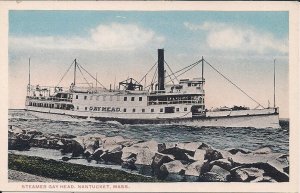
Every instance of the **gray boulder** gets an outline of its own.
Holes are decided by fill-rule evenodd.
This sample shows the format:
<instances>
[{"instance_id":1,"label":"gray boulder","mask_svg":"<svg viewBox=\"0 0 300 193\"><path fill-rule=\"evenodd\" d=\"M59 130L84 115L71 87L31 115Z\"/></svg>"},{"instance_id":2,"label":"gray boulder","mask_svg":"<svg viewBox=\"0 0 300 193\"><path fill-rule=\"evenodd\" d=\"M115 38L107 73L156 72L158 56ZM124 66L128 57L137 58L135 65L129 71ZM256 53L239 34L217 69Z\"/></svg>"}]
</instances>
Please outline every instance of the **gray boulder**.
<instances>
[{"instance_id":1,"label":"gray boulder","mask_svg":"<svg viewBox=\"0 0 300 193\"><path fill-rule=\"evenodd\" d=\"M134 157L136 157L139 152L140 152L142 148L136 147L130 146L132 147L124 147L122 150L122 155L121 159L124 161L125 161L129 158Z\"/></svg>"},{"instance_id":2,"label":"gray boulder","mask_svg":"<svg viewBox=\"0 0 300 193\"><path fill-rule=\"evenodd\" d=\"M31 144L29 144L33 147L47 148L47 138L43 136L38 136L34 137L31 141Z\"/></svg>"},{"instance_id":3,"label":"gray boulder","mask_svg":"<svg viewBox=\"0 0 300 193\"><path fill-rule=\"evenodd\" d=\"M231 174L230 172L224 169L223 168L216 165L215 165L211 168L210 172L216 173L223 178L223 181L228 181Z\"/></svg>"},{"instance_id":4,"label":"gray boulder","mask_svg":"<svg viewBox=\"0 0 300 193\"><path fill-rule=\"evenodd\" d=\"M141 148L146 148L153 152L158 152L158 142L155 141L155 140L152 140L148 141L134 144L130 147Z\"/></svg>"},{"instance_id":5,"label":"gray boulder","mask_svg":"<svg viewBox=\"0 0 300 193\"><path fill-rule=\"evenodd\" d=\"M161 152L161 153L166 154L173 155L176 160L192 161L194 161L190 159L194 159L190 156L188 156L192 153L191 152L184 149L183 149L176 147L171 147L173 148L166 149L162 151Z\"/></svg>"},{"instance_id":6,"label":"gray boulder","mask_svg":"<svg viewBox=\"0 0 300 193\"><path fill-rule=\"evenodd\" d=\"M232 179L233 181L242 182L249 182L254 180L258 178L263 178L264 170L252 167L248 168L238 168L234 169L231 171L232 175Z\"/></svg>"},{"instance_id":7,"label":"gray boulder","mask_svg":"<svg viewBox=\"0 0 300 193\"><path fill-rule=\"evenodd\" d=\"M126 159L126 161L121 160L123 161L121 165L122 168L124 168L132 170L137 170L136 165L135 167L136 157L128 157L130 158Z\"/></svg>"},{"instance_id":8,"label":"gray boulder","mask_svg":"<svg viewBox=\"0 0 300 193\"><path fill-rule=\"evenodd\" d=\"M152 166L153 171L154 175L158 175L160 171L160 167L165 163L167 163L173 161L174 161L174 156L165 154L157 153L155 153L155 155L153 159Z\"/></svg>"},{"instance_id":9,"label":"gray boulder","mask_svg":"<svg viewBox=\"0 0 300 193\"><path fill-rule=\"evenodd\" d=\"M42 135L42 132L38 131L35 129L30 129L26 131L27 134L34 135Z\"/></svg>"},{"instance_id":10,"label":"gray boulder","mask_svg":"<svg viewBox=\"0 0 300 193\"><path fill-rule=\"evenodd\" d=\"M252 152L255 154L268 154L272 153L272 149L269 147L262 147L264 148L260 148Z\"/></svg>"},{"instance_id":11,"label":"gray boulder","mask_svg":"<svg viewBox=\"0 0 300 193\"><path fill-rule=\"evenodd\" d=\"M246 168L252 168L252 167L260 169L264 171L264 176L268 176L277 181L278 182L288 182L289 180L289 175L282 170L282 169L275 166L268 162L267 163L259 162L258 163L246 164L245 164L242 166L239 167Z\"/></svg>"},{"instance_id":12,"label":"gray boulder","mask_svg":"<svg viewBox=\"0 0 300 193\"><path fill-rule=\"evenodd\" d=\"M200 148L203 143L199 142L191 142L187 143L179 143L177 146L178 148L186 150L187 153L191 156L193 156L196 150Z\"/></svg>"},{"instance_id":13,"label":"gray boulder","mask_svg":"<svg viewBox=\"0 0 300 193\"><path fill-rule=\"evenodd\" d=\"M108 147L106 146L117 145L123 142L127 141L128 140L121 136L115 136L113 137L106 137L102 139L102 143L104 148Z\"/></svg>"},{"instance_id":14,"label":"gray boulder","mask_svg":"<svg viewBox=\"0 0 300 193\"><path fill-rule=\"evenodd\" d=\"M225 180L223 176L217 173L213 172L207 172L202 174L201 174L198 181L203 182L225 182L227 181L226 178Z\"/></svg>"},{"instance_id":15,"label":"gray boulder","mask_svg":"<svg viewBox=\"0 0 300 193\"><path fill-rule=\"evenodd\" d=\"M260 182L278 182L272 178L268 176L261 176L263 177L259 177L249 182L255 182L253 183Z\"/></svg>"},{"instance_id":16,"label":"gray boulder","mask_svg":"<svg viewBox=\"0 0 300 193\"><path fill-rule=\"evenodd\" d=\"M230 171L233 167L231 162L229 161L227 160L229 159L217 159L219 160L215 160L211 162L210 163L210 167L217 166L218 166L228 171Z\"/></svg>"},{"instance_id":17,"label":"gray boulder","mask_svg":"<svg viewBox=\"0 0 300 193\"><path fill-rule=\"evenodd\" d=\"M206 151L207 150L201 149L197 149L194 154L193 159L196 160L203 161L205 159Z\"/></svg>"},{"instance_id":18,"label":"gray boulder","mask_svg":"<svg viewBox=\"0 0 300 193\"><path fill-rule=\"evenodd\" d=\"M205 159L209 161L209 162L212 161L216 160L221 159L223 158L222 154L218 151L214 149L208 149L206 150Z\"/></svg>"},{"instance_id":19,"label":"gray boulder","mask_svg":"<svg viewBox=\"0 0 300 193\"><path fill-rule=\"evenodd\" d=\"M99 161L101 160L101 156L104 152L102 147L100 148L98 148L93 152L92 157L94 160Z\"/></svg>"},{"instance_id":20,"label":"gray boulder","mask_svg":"<svg viewBox=\"0 0 300 193\"><path fill-rule=\"evenodd\" d=\"M121 164L122 162L122 158L121 160L122 154L122 146L120 145L109 145L111 146L106 146L106 148L103 148L103 152L100 157L100 159L107 163Z\"/></svg>"},{"instance_id":21,"label":"gray boulder","mask_svg":"<svg viewBox=\"0 0 300 193\"><path fill-rule=\"evenodd\" d=\"M176 160L166 163L164 163L160 168L160 172L158 176L161 179L163 179L167 181L183 181L184 179L185 167L180 161Z\"/></svg>"},{"instance_id":22,"label":"gray boulder","mask_svg":"<svg viewBox=\"0 0 300 193\"><path fill-rule=\"evenodd\" d=\"M203 161L198 161L194 162L187 166L186 170L185 171L185 177L186 181L194 182L199 180L199 176L204 173L209 171L209 162L206 160L201 160Z\"/></svg>"},{"instance_id":23,"label":"gray boulder","mask_svg":"<svg viewBox=\"0 0 300 193\"><path fill-rule=\"evenodd\" d=\"M246 154L251 153L251 150L250 150L243 148L228 148L224 149L224 150L234 155L238 153Z\"/></svg>"},{"instance_id":24,"label":"gray boulder","mask_svg":"<svg viewBox=\"0 0 300 193\"><path fill-rule=\"evenodd\" d=\"M155 155L155 153L149 149L147 148L141 148L137 154L135 163L135 167L136 167L140 174L151 176L152 176L153 172L152 171L152 162Z\"/></svg>"}]
</instances>

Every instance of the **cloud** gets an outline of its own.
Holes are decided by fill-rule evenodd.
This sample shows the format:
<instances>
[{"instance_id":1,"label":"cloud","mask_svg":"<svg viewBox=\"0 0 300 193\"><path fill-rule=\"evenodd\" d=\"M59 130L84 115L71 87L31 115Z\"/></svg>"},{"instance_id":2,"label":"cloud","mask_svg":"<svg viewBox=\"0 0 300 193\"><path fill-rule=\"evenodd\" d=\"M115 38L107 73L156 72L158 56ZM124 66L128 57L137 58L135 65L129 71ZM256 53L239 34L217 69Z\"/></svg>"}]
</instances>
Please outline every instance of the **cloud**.
<instances>
[{"instance_id":1,"label":"cloud","mask_svg":"<svg viewBox=\"0 0 300 193\"><path fill-rule=\"evenodd\" d=\"M250 26L236 26L231 24L211 22L205 22L202 24L196 24L185 22L184 25L187 28L192 31L197 31L201 30L207 32L206 40L207 44L211 49L225 51L253 52L261 54L272 52L278 52L284 54L288 53L288 38L282 39L275 38L273 34L269 32L264 31L260 31Z\"/></svg>"},{"instance_id":2,"label":"cloud","mask_svg":"<svg viewBox=\"0 0 300 193\"><path fill-rule=\"evenodd\" d=\"M53 36L21 37L11 36L9 39L9 43L11 48L22 48L26 49L31 48L54 49L68 49L93 50L134 50L138 48L144 47L150 44L162 45L164 41L164 37L158 35L150 29L146 29L134 24L130 24L112 23L105 25L100 25L90 30L87 37L73 36L74 37L57 36Z\"/></svg>"}]
</instances>

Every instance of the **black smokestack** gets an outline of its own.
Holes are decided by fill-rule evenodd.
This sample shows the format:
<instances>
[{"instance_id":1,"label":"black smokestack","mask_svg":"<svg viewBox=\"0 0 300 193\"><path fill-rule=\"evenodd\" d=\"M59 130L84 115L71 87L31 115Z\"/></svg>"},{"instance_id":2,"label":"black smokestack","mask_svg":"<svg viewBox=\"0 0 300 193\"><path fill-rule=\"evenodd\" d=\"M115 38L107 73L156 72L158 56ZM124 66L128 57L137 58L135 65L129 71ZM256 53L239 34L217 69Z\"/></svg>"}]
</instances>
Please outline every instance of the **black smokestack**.
<instances>
[{"instance_id":1,"label":"black smokestack","mask_svg":"<svg viewBox=\"0 0 300 193\"><path fill-rule=\"evenodd\" d=\"M164 83L165 85L164 69L164 49L158 49L158 90L165 90Z\"/></svg>"}]
</instances>

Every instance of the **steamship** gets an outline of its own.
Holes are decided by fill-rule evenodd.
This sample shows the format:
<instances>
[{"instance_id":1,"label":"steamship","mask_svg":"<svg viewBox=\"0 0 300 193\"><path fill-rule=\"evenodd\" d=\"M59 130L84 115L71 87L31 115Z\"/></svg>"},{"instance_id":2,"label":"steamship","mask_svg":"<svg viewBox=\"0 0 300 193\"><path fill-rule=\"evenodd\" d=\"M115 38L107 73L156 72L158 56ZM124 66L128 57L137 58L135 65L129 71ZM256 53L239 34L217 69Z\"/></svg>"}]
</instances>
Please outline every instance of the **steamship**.
<instances>
[{"instance_id":1,"label":"steamship","mask_svg":"<svg viewBox=\"0 0 300 193\"><path fill-rule=\"evenodd\" d=\"M158 60L140 82L132 78L119 82L117 88L106 88L80 64L75 59L69 68L74 67L74 80L68 89L58 86L53 87L36 85L31 85L30 80L30 59L29 62L29 83L27 87L27 93L25 105L27 111L44 118L57 119L60 117L66 117L88 119L92 119L102 121L116 121L122 124L168 124L183 125L197 127L242 127L265 128L280 128L279 123L279 112L278 107L275 107L275 96L274 99L274 107L265 108L257 102L258 108L252 109L240 106L235 106L231 108L224 107L219 109L207 110L205 104L205 92L204 88L205 80L203 76L204 67L204 63L212 67L203 57L198 61L174 73L164 59L164 49L158 49ZM189 79L178 79L179 76L199 64L202 65L202 77ZM86 87L76 83L76 75L79 71L80 73L84 72L95 80L96 86L88 82ZM146 86L146 78L150 71L154 71L151 83ZM167 73L166 66L171 72ZM167 79L172 80L167 83ZM141 81L145 81L143 86Z\"/></svg>"}]
</instances>

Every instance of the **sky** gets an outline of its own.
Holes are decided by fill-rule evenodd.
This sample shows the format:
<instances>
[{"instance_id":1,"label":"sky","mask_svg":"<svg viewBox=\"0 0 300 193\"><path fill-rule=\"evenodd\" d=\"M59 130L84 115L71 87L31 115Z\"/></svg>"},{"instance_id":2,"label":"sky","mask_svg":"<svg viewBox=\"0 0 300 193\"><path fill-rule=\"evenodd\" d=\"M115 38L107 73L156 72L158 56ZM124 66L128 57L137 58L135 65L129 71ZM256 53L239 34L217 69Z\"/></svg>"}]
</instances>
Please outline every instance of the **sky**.
<instances>
[{"instance_id":1,"label":"sky","mask_svg":"<svg viewBox=\"0 0 300 193\"><path fill-rule=\"evenodd\" d=\"M75 58L78 62L94 75L97 73L98 80L108 88L110 84L124 80L130 77L139 80L157 62L157 48L164 48L166 61L174 71L198 61L202 57L230 79L256 100L264 106L273 105L273 62L276 57L276 104L280 109L280 117L288 119L288 93L289 47L288 43L289 27L288 12L238 12L228 11L224 12L216 11L9 11L9 108L24 108L26 89L28 82L28 58L31 58L31 83L34 84L55 86ZM207 109L214 107L238 105L256 107L255 103L230 84L207 65L204 68L206 103ZM188 78L201 77L201 67L197 66L190 72L179 78ZM73 78L70 72L62 82L60 86L67 86L71 84ZM150 74L147 80L151 80Z\"/></svg>"}]
</instances>

